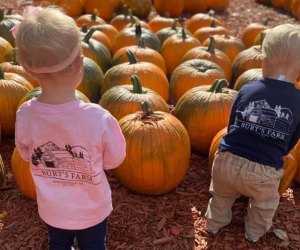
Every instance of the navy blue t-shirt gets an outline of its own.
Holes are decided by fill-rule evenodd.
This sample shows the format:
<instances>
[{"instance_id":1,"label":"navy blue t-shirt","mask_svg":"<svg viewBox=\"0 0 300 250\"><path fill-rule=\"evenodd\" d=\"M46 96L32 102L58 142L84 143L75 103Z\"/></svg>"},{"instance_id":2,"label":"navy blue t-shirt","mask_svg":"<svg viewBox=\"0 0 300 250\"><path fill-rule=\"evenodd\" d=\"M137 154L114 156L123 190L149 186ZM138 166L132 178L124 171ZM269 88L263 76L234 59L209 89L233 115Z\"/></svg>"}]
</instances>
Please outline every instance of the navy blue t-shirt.
<instances>
[{"instance_id":1,"label":"navy blue t-shirt","mask_svg":"<svg viewBox=\"0 0 300 250\"><path fill-rule=\"evenodd\" d=\"M219 148L220 151L229 151L232 153L258 163L271 166L278 169L283 167L282 155L287 155L295 145L299 139L300 133L300 91L296 89L294 85L288 82L267 78L261 80L250 82L242 87L235 99L231 112L228 128L228 133L222 138Z\"/></svg>"}]
</instances>

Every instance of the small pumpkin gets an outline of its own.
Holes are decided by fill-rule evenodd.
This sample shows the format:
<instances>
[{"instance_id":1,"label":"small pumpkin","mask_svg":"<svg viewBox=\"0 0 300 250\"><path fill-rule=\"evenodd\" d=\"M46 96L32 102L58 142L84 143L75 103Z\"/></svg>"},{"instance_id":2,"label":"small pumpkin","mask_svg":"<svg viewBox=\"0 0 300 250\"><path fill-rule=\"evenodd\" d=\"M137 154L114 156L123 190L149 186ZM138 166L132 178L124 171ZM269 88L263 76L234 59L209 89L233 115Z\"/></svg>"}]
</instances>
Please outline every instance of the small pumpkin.
<instances>
[{"instance_id":1,"label":"small pumpkin","mask_svg":"<svg viewBox=\"0 0 300 250\"><path fill-rule=\"evenodd\" d=\"M127 6L123 8L123 13L118 14L113 17L110 21L110 24L115 27L118 31L121 31L126 25L130 23L139 21L139 19L138 17L133 15L131 11L131 10L128 9L128 6Z\"/></svg>"},{"instance_id":2,"label":"small pumpkin","mask_svg":"<svg viewBox=\"0 0 300 250\"><path fill-rule=\"evenodd\" d=\"M94 12L95 10L95 8L98 12L99 17L103 18L105 21L109 21L113 16L115 9L115 4L113 1L109 0L100 0L102 1L96 0L87 0L84 5L83 7L83 11L84 13L88 13L90 14Z\"/></svg>"},{"instance_id":3,"label":"small pumpkin","mask_svg":"<svg viewBox=\"0 0 300 250\"><path fill-rule=\"evenodd\" d=\"M8 57L7 56L7 55L12 53L13 51L13 47L7 40L0 36L0 63L7 61L8 61L12 58Z\"/></svg>"},{"instance_id":4,"label":"small pumpkin","mask_svg":"<svg viewBox=\"0 0 300 250\"><path fill-rule=\"evenodd\" d=\"M114 175L124 186L135 192L148 195L159 195L167 193L177 187L182 181L188 169L191 152L189 138L186 130L180 121L175 117L168 113L160 111L153 111L150 106L146 101L143 105L143 112L137 112L126 116L120 119L119 123L127 143L126 156L122 164L117 168L113 170Z\"/></svg>"},{"instance_id":5,"label":"small pumpkin","mask_svg":"<svg viewBox=\"0 0 300 250\"><path fill-rule=\"evenodd\" d=\"M165 100L158 94L151 89L142 87L142 83L137 75L131 75L131 85L118 85L111 88L103 94L99 102L100 106L101 106L107 110L118 120L126 115L134 113L140 110L142 101L147 101L151 106L154 111L158 111L169 112L169 107Z\"/></svg>"},{"instance_id":6,"label":"small pumpkin","mask_svg":"<svg viewBox=\"0 0 300 250\"><path fill-rule=\"evenodd\" d=\"M255 40L258 34L260 34L260 33L268 28L268 23L269 19L268 18L263 22L262 23L256 22L252 22L242 29L241 35L241 39L245 46L248 48L254 45Z\"/></svg>"},{"instance_id":7,"label":"small pumpkin","mask_svg":"<svg viewBox=\"0 0 300 250\"><path fill-rule=\"evenodd\" d=\"M168 28L172 26L174 24L175 18L171 17L168 15L160 16L162 15L155 15L155 16L151 18L148 22L149 25L152 31L153 32L155 33L164 28ZM180 23L176 21L176 25L177 27L181 27Z\"/></svg>"},{"instance_id":8,"label":"small pumpkin","mask_svg":"<svg viewBox=\"0 0 300 250\"><path fill-rule=\"evenodd\" d=\"M88 28L95 25L105 24L107 22L96 14L98 14L97 11L94 10L93 13L89 14L83 14L79 16L75 19L77 26L81 28L84 26L86 26Z\"/></svg>"},{"instance_id":9,"label":"small pumpkin","mask_svg":"<svg viewBox=\"0 0 300 250\"><path fill-rule=\"evenodd\" d=\"M209 153L210 146L214 137L217 132L228 124L230 113L233 101L237 93L237 91L228 88L228 82L224 79L216 79L212 85L205 85L193 88L187 91L178 101L172 113L182 122L188 132L192 148L193 149L201 154L208 155Z\"/></svg>"},{"instance_id":10,"label":"small pumpkin","mask_svg":"<svg viewBox=\"0 0 300 250\"><path fill-rule=\"evenodd\" d=\"M137 16L137 17L142 19L146 19L150 13L150 12L152 8L152 1L150 0L121 0L122 5L124 6L124 5L128 6L129 9L131 9L133 15Z\"/></svg>"},{"instance_id":11,"label":"small pumpkin","mask_svg":"<svg viewBox=\"0 0 300 250\"><path fill-rule=\"evenodd\" d=\"M15 180L17 186L21 192L23 194L27 197L33 200L36 200L36 192L35 185L33 181L30 169L30 163L22 159L17 148L14 148L11 159L11 168L14 180Z\"/></svg>"}]
</instances>

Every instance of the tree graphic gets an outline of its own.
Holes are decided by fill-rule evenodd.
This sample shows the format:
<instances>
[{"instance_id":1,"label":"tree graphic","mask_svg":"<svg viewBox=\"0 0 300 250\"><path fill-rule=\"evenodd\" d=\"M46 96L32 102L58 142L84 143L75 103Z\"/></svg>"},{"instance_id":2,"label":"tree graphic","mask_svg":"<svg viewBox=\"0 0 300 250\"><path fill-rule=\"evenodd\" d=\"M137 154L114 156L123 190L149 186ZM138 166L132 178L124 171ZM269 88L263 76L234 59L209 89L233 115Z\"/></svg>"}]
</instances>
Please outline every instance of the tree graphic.
<instances>
[{"instance_id":1,"label":"tree graphic","mask_svg":"<svg viewBox=\"0 0 300 250\"><path fill-rule=\"evenodd\" d=\"M39 148L35 148L34 151L34 152L31 157L32 163L33 165L38 166L41 161L41 158L43 154L42 150L38 147Z\"/></svg>"},{"instance_id":2,"label":"tree graphic","mask_svg":"<svg viewBox=\"0 0 300 250\"><path fill-rule=\"evenodd\" d=\"M65 148L72 156L73 157L75 157L75 155L73 151L72 150L72 146L68 144L67 145L66 143Z\"/></svg>"}]
</instances>

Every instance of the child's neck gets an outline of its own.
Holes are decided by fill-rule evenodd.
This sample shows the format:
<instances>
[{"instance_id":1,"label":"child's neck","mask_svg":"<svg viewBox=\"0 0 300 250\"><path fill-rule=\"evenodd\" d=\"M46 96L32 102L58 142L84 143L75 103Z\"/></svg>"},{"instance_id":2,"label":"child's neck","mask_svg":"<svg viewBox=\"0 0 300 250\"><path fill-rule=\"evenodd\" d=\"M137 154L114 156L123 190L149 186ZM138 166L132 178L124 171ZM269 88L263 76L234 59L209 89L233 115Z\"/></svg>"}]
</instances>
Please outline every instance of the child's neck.
<instances>
[{"instance_id":1,"label":"child's neck","mask_svg":"<svg viewBox=\"0 0 300 250\"><path fill-rule=\"evenodd\" d=\"M42 87L42 91L41 95L36 99L40 102L41 102L49 104L61 104L76 100L77 100L74 89L66 88L65 88L62 86L55 88L53 88L53 85L51 88L47 88L47 85L43 86Z\"/></svg>"}]
</instances>

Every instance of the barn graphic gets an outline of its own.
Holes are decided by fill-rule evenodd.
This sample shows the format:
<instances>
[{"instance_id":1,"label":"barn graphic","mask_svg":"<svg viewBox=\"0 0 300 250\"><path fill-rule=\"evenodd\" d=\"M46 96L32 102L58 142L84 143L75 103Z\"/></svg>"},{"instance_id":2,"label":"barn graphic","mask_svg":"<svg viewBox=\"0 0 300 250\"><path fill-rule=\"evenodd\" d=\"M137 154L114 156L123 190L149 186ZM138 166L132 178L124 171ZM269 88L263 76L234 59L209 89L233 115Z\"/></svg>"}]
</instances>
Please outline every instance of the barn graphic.
<instances>
[{"instance_id":1,"label":"barn graphic","mask_svg":"<svg viewBox=\"0 0 300 250\"><path fill-rule=\"evenodd\" d=\"M65 145L65 148L61 148L54 143L50 141L49 142L38 147L34 149L34 153L32 155L32 161L33 165L50 169L64 170L69 171L78 171L87 174L92 174L91 163L91 159L90 155L84 147L78 146Z\"/></svg>"}]
</instances>

